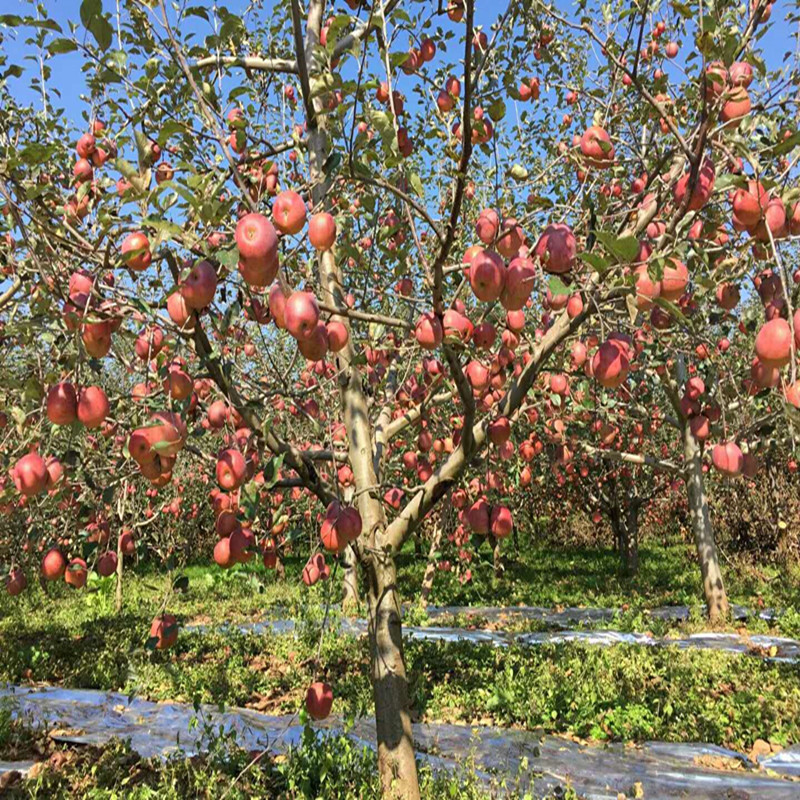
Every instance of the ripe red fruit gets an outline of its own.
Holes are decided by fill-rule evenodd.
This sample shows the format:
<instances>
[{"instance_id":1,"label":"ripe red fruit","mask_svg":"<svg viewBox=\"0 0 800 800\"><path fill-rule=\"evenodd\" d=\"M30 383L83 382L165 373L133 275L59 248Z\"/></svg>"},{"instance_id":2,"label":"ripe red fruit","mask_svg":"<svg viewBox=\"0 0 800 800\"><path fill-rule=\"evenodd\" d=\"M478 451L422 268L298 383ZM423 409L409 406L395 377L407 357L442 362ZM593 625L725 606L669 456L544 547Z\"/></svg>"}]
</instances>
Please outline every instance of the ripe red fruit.
<instances>
[{"instance_id":1,"label":"ripe red fruit","mask_svg":"<svg viewBox=\"0 0 800 800\"><path fill-rule=\"evenodd\" d=\"M499 214L493 209L483 209L480 213L476 222L476 232L479 238L483 243L488 245L493 243L499 230L500 224Z\"/></svg>"},{"instance_id":2,"label":"ripe red fruit","mask_svg":"<svg viewBox=\"0 0 800 800\"><path fill-rule=\"evenodd\" d=\"M257 286L266 286L274 279L278 269L278 238L272 223L264 216L258 213L251 213L244 216L236 226L235 239L240 256L239 270L247 284Z\"/></svg>"},{"instance_id":3,"label":"ripe red fruit","mask_svg":"<svg viewBox=\"0 0 800 800\"><path fill-rule=\"evenodd\" d=\"M489 423L488 429L488 433L490 440L494 445L498 446L509 440L511 433L511 427L510 422L507 417L500 417Z\"/></svg>"},{"instance_id":4,"label":"ripe red fruit","mask_svg":"<svg viewBox=\"0 0 800 800\"><path fill-rule=\"evenodd\" d=\"M293 191L282 191L274 200L272 212L274 224L282 233L290 235L298 233L304 226L306 219L306 206L301 196Z\"/></svg>"},{"instance_id":5,"label":"ripe red fruit","mask_svg":"<svg viewBox=\"0 0 800 800\"><path fill-rule=\"evenodd\" d=\"M146 361L157 356L163 346L164 338L163 332L159 327L155 326L144 330L138 335L135 345L135 352L137 357L142 360Z\"/></svg>"},{"instance_id":6,"label":"ripe red fruit","mask_svg":"<svg viewBox=\"0 0 800 800\"><path fill-rule=\"evenodd\" d=\"M778 369L788 364L791 358L791 348L792 332L788 321L781 318L776 318L764 324L759 331L755 340L755 349L756 355L765 366Z\"/></svg>"},{"instance_id":7,"label":"ripe red fruit","mask_svg":"<svg viewBox=\"0 0 800 800\"><path fill-rule=\"evenodd\" d=\"M592 373L599 383L606 388L618 388L625 380L629 370L629 356L627 350L617 341L609 339L599 347L592 360Z\"/></svg>"},{"instance_id":8,"label":"ripe red fruit","mask_svg":"<svg viewBox=\"0 0 800 800\"><path fill-rule=\"evenodd\" d=\"M210 404L207 410L207 416L210 426L215 429L219 429L223 427L229 416L229 410L224 400L217 400Z\"/></svg>"},{"instance_id":9,"label":"ripe red fruit","mask_svg":"<svg viewBox=\"0 0 800 800\"><path fill-rule=\"evenodd\" d=\"M392 508L399 511L404 495L404 491L396 487L395 487L388 490L384 495L384 502Z\"/></svg>"},{"instance_id":10,"label":"ripe red fruit","mask_svg":"<svg viewBox=\"0 0 800 800\"><path fill-rule=\"evenodd\" d=\"M307 690L305 702L306 709L309 715L315 720L322 720L328 717L332 708L333 698L332 688L327 683L319 682L315 682L310 685Z\"/></svg>"},{"instance_id":11,"label":"ripe red fruit","mask_svg":"<svg viewBox=\"0 0 800 800\"><path fill-rule=\"evenodd\" d=\"M674 302L682 296L688 283L689 275L686 265L682 262L674 258L670 258L664 267L660 287L660 296L664 299Z\"/></svg>"},{"instance_id":12,"label":"ripe red fruit","mask_svg":"<svg viewBox=\"0 0 800 800\"><path fill-rule=\"evenodd\" d=\"M504 506L493 506L490 517L490 532L497 538L504 538L510 535L513 528L513 519L510 510Z\"/></svg>"},{"instance_id":13,"label":"ripe red fruit","mask_svg":"<svg viewBox=\"0 0 800 800\"><path fill-rule=\"evenodd\" d=\"M708 201L713 190L715 182L715 168L713 162L710 158L705 158L697 175L696 182L687 206L688 210L701 210ZM684 202L688 188L691 172L687 171L676 184L673 190L674 203L679 206Z\"/></svg>"},{"instance_id":14,"label":"ripe red fruit","mask_svg":"<svg viewBox=\"0 0 800 800\"><path fill-rule=\"evenodd\" d=\"M97 386L84 387L80 390L77 408L77 416L80 422L88 428L92 429L100 426L109 414L110 408L107 397L103 389Z\"/></svg>"},{"instance_id":15,"label":"ripe red fruit","mask_svg":"<svg viewBox=\"0 0 800 800\"><path fill-rule=\"evenodd\" d=\"M746 189L740 187L734 192L732 202L733 207L734 221L739 223L746 228L751 228L757 225L762 218L769 204L769 194L759 181L749 181Z\"/></svg>"},{"instance_id":16,"label":"ripe red fruit","mask_svg":"<svg viewBox=\"0 0 800 800\"><path fill-rule=\"evenodd\" d=\"M77 419L77 394L73 385L68 382L61 382L50 388L47 395L46 408L47 417L53 424L62 425L69 425Z\"/></svg>"},{"instance_id":17,"label":"ripe red fruit","mask_svg":"<svg viewBox=\"0 0 800 800\"><path fill-rule=\"evenodd\" d=\"M111 347L111 328L107 321L87 323L83 326L82 335L82 340L87 353L91 356L97 358L102 358L107 355Z\"/></svg>"},{"instance_id":18,"label":"ripe red fruit","mask_svg":"<svg viewBox=\"0 0 800 800\"><path fill-rule=\"evenodd\" d=\"M477 347L488 350L492 348L496 338L496 328L489 322L484 322L474 328L472 340Z\"/></svg>"},{"instance_id":19,"label":"ripe red fruit","mask_svg":"<svg viewBox=\"0 0 800 800\"><path fill-rule=\"evenodd\" d=\"M342 507L338 501L332 501L326 509L326 514L321 527L320 536L324 547L331 552L339 552L351 542L358 538L362 529L362 522L359 512L353 507Z\"/></svg>"},{"instance_id":20,"label":"ripe red fruit","mask_svg":"<svg viewBox=\"0 0 800 800\"><path fill-rule=\"evenodd\" d=\"M179 328L185 332L190 332L194 330L195 324L195 316L193 310L187 307L186 302L180 290L176 290L167 298L167 310L171 319Z\"/></svg>"},{"instance_id":21,"label":"ripe red fruit","mask_svg":"<svg viewBox=\"0 0 800 800\"><path fill-rule=\"evenodd\" d=\"M534 287L536 274L532 260L516 256L505 270L505 280L500 300L504 308L510 311L520 311L525 305L529 298Z\"/></svg>"},{"instance_id":22,"label":"ripe red fruit","mask_svg":"<svg viewBox=\"0 0 800 800\"><path fill-rule=\"evenodd\" d=\"M97 563L97 572L103 577L107 577L111 575L116 571L117 565L117 556L115 552L111 551L108 551L99 557Z\"/></svg>"},{"instance_id":23,"label":"ripe red fruit","mask_svg":"<svg viewBox=\"0 0 800 800\"><path fill-rule=\"evenodd\" d=\"M610 166L614 160L615 152L609 134L600 126L590 126L580 138L580 148L585 160L589 165L601 168Z\"/></svg>"},{"instance_id":24,"label":"ripe red fruit","mask_svg":"<svg viewBox=\"0 0 800 800\"><path fill-rule=\"evenodd\" d=\"M47 488L49 478L45 460L38 453L32 452L19 459L13 468L12 475L17 491L26 496L33 496L39 494Z\"/></svg>"},{"instance_id":25,"label":"ripe red fruit","mask_svg":"<svg viewBox=\"0 0 800 800\"><path fill-rule=\"evenodd\" d=\"M699 376L694 376L689 379L686 384L686 395L691 400L697 400L701 395L705 393L705 385L703 380Z\"/></svg>"},{"instance_id":26,"label":"ripe red fruit","mask_svg":"<svg viewBox=\"0 0 800 800\"><path fill-rule=\"evenodd\" d=\"M168 614L162 614L154 619L151 625L150 632L150 638L156 640L154 644L156 650L165 650L170 648L176 643L178 635L178 625L175 616Z\"/></svg>"},{"instance_id":27,"label":"ripe red fruit","mask_svg":"<svg viewBox=\"0 0 800 800\"><path fill-rule=\"evenodd\" d=\"M443 337L443 329L440 321L433 312L426 312L421 316L416 325L415 330L415 336L417 341L423 349L430 350L434 350L441 344Z\"/></svg>"},{"instance_id":28,"label":"ripe red fruit","mask_svg":"<svg viewBox=\"0 0 800 800\"><path fill-rule=\"evenodd\" d=\"M64 578L66 583L74 588L82 589L86 582L88 574L87 565L83 559L79 558L73 558L69 563L64 574Z\"/></svg>"},{"instance_id":29,"label":"ripe red fruit","mask_svg":"<svg viewBox=\"0 0 800 800\"><path fill-rule=\"evenodd\" d=\"M64 575L67 565L66 559L60 551L56 548L51 548L45 555L42 560L41 567L41 572L44 579L50 581L59 579Z\"/></svg>"},{"instance_id":30,"label":"ripe red fruit","mask_svg":"<svg viewBox=\"0 0 800 800\"><path fill-rule=\"evenodd\" d=\"M574 235L569 227L564 224L553 224L546 227L535 246L535 253L539 258L544 270L553 274L564 274L571 270L575 261L577 250L577 243Z\"/></svg>"},{"instance_id":31,"label":"ripe red fruit","mask_svg":"<svg viewBox=\"0 0 800 800\"><path fill-rule=\"evenodd\" d=\"M326 326L329 350L333 352L339 352L346 346L349 336L347 329L343 322L336 320L331 320Z\"/></svg>"},{"instance_id":32,"label":"ripe red fruit","mask_svg":"<svg viewBox=\"0 0 800 800\"><path fill-rule=\"evenodd\" d=\"M6 579L5 586L7 593L11 596L18 596L27 586L27 579L23 571L19 569L12 569Z\"/></svg>"},{"instance_id":33,"label":"ripe red fruit","mask_svg":"<svg viewBox=\"0 0 800 800\"><path fill-rule=\"evenodd\" d=\"M716 445L713 449L712 454L712 462L715 468L724 475L730 477L736 477L741 474L743 466L743 455L741 450L733 441Z\"/></svg>"},{"instance_id":34,"label":"ripe red fruit","mask_svg":"<svg viewBox=\"0 0 800 800\"><path fill-rule=\"evenodd\" d=\"M208 260L202 260L196 263L182 284L180 290L187 308L199 311L210 305L213 300L217 286L217 275L213 266Z\"/></svg>"},{"instance_id":35,"label":"ripe red fruit","mask_svg":"<svg viewBox=\"0 0 800 800\"><path fill-rule=\"evenodd\" d=\"M285 329L285 320L284 316L285 312L286 297L283 292L279 284L275 283L270 287L268 302L270 315L279 329Z\"/></svg>"},{"instance_id":36,"label":"ripe red fruit","mask_svg":"<svg viewBox=\"0 0 800 800\"><path fill-rule=\"evenodd\" d=\"M308 238L314 248L319 251L325 251L332 248L336 240L337 229L334 217L328 213L324 212L313 215L309 221Z\"/></svg>"},{"instance_id":37,"label":"ripe red fruit","mask_svg":"<svg viewBox=\"0 0 800 800\"><path fill-rule=\"evenodd\" d=\"M728 283L717 285L716 292L716 297L718 305L725 310L731 310L736 307L740 299L740 295L738 287L734 284Z\"/></svg>"},{"instance_id":38,"label":"ripe red fruit","mask_svg":"<svg viewBox=\"0 0 800 800\"><path fill-rule=\"evenodd\" d=\"M322 577L320 569L320 561L313 555L308 561L303 569L301 577L306 586L313 586ZM324 565L324 556L322 562Z\"/></svg>"},{"instance_id":39,"label":"ripe red fruit","mask_svg":"<svg viewBox=\"0 0 800 800\"><path fill-rule=\"evenodd\" d=\"M477 360L473 360L465 367L464 372L473 390L480 392L484 390L488 386L490 378L490 373L488 369Z\"/></svg>"},{"instance_id":40,"label":"ripe red fruit","mask_svg":"<svg viewBox=\"0 0 800 800\"><path fill-rule=\"evenodd\" d=\"M123 261L127 267L135 271L144 271L149 267L152 261L152 255L150 251L150 244L146 235L140 231L127 236L122 245L121 250Z\"/></svg>"},{"instance_id":41,"label":"ripe red fruit","mask_svg":"<svg viewBox=\"0 0 800 800\"><path fill-rule=\"evenodd\" d=\"M246 478L247 470L247 466L245 458L239 450L230 448L223 451L219 454L216 466L216 479L221 488L227 491L232 491L240 487Z\"/></svg>"},{"instance_id":42,"label":"ripe red fruit","mask_svg":"<svg viewBox=\"0 0 800 800\"><path fill-rule=\"evenodd\" d=\"M470 266L469 279L473 292L478 299L487 302L494 302L499 298L505 285L506 267L501 257L492 250L482 250L473 257Z\"/></svg>"},{"instance_id":43,"label":"ripe red fruit","mask_svg":"<svg viewBox=\"0 0 800 800\"><path fill-rule=\"evenodd\" d=\"M751 111L751 102L747 89L742 86L736 86L730 91L729 98L724 104L720 113L720 119L729 126L734 126Z\"/></svg>"},{"instance_id":44,"label":"ripe red fruit","mask_svg":"<svg viewBox=\"0 0 800 800\"><path fill-rule=\"evenodd\" d=\"M129 530L124 529L120 535L118 541L120 550L124 556L131 556L135 554L135 541L132 532Z\"/></svg>"},{"instance_id":45,"label":"ripe red fruit","mask_svg":"<svg viewBox=\"0 0 800 800\"><path fill-rule=\"evenodd\" d=\"M297 340L307 339L315 332L319 319L319 308L315 296L309 292L296 291L292 293L286 301L283 311L283 317L286 330Z\"/></svg>"},{"instance_id":46,"label":"ripe red fruit","mask_svg":"<svg viewBox=\"0 0 800 800\"><path fill-rule=\"evenodd\" d=\"M96 149L96 138L90 133L85 133L77 140L76 150L79 157L85 159L90 158Z\"/></svg>"},{"instance_id":47,"label":"ripe red fruit","mask_svg":"<svg viewBox=\"0 0 800 800\"><path fill-rule=\"evenodd\" d=\"M214 547L213 556L215 562L223 569L227 569L235 563L235 558L233 557L230 538L227 536L218 541Z\"/></svg>"},{"instance_id":48,"label":"ripe red fruit","mask_svg":"<svg viewBox=\"0 0 800 800\"><path fill-rule=\"evenodd\" d=\"M475 501L468 510L466 515L467 523L473 531L478 534L488 534L490 527L490 508L484 497L482 497Z\"/></svg>"}]
</instances>

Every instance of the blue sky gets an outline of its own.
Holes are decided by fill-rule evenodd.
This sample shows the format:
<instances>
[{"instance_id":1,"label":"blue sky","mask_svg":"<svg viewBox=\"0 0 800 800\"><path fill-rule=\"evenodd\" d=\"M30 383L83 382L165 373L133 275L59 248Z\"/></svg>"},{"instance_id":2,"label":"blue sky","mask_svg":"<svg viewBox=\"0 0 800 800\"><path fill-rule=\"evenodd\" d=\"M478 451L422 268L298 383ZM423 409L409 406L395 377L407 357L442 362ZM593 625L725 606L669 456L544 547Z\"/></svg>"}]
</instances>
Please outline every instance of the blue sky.
<instances>
[{"instance_id":1,"label":"blue sky","mask_svg":"<svg viewBox=\"0 0 800 800\"><path fill-rule=\"evenodd\" d=\"M88 107L79 98L85 90L81 69L84 59L79 52L57 55L49 63L53 71L48 84L50 89L58 91L62 99L61 104L70 120L81 128L80 117ZM41 103L39 96L29 86L30 77L40 69L36 59L36 48L28 41L29 29L6 29L2 49L9 57L9 63L21 65L26 72L22 77L9 79L12 92L21 100ZM785 53L794 49L793 37L797 33L783 21L787 7L786 0L777 0L767 32L761 43L770 68L775 68L783 64ZM50 38L69 34L68 20L80 24L79 11L82 0L47 0L48 13L63 27L65 34L53 33ZM495 19L495 15L505 9L505 4L491 4L477 2L476 24L487 28ZM29 16L33 11L31 3L26 0L2 0L2 12ZM224 5L232 12L243 10L249 3L245 0L229 0L218 5ZM197 33L211 32L209 24L194 17L189 24ZM574 6L564 0L559 0L556 4L567 15ZM104 8L111 11L114 5L112 0L104 0ZM687 54L689 45L685 45L680 57ZM255 14L269 14L265 9ZM208 0L207 6L212 7L212 0Z\"/></svg>"}]
</instances>

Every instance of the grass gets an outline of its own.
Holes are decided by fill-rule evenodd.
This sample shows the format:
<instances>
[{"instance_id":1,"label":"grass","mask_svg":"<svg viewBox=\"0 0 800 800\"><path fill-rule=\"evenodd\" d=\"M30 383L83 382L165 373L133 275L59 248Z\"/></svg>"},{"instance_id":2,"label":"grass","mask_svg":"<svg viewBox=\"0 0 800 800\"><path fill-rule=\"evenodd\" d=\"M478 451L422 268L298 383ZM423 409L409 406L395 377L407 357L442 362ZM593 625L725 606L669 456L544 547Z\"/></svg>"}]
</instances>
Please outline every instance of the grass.
<instances>
[{"instance_id":1,"label":"grass","mask_svg":"<svg viewBox=\"0 0 800 800\"><path fill-rule=\"evenodd\" d=\"M380 792L374 753L340 734L319 737L307 727L299 745L283 756L249 753L237 748L228 737L213 739L208 753L190 758L177 754L166 760L140 758L126 743L115 739L102 747L65 745L54 742L43 730L26 727L0 706L0 761L29 758L37 762L30 777L13 781L1 791L4 798L24 799L70 800L76 797L90 797L94 800L182 800L186 798L271 798L283 800L378 800ZM532 800L518 789L519 781L513 777L489 786L478 783L468 758L452 774L434 773L425 764L419 766L422 800L457 797L461 800L489 800L501 786L508 800ZM577 796L567 788L548 799L577 800Z\"/></svg>"},{"instance_id":2,"label":"grass","mask_svg":"<svg viewBox=\"0 0 800 800\"><path fill-rule=\"evenodd\" d=\"M581 606L651 608L663 605L701 605L703 601L701 582L693 546L677 540L666 544L650 541L640 547L640 573L632 578L619 572L617 555L612 550L584 547L555 547L551 543L521 542L519 557L513 554L513 545L508 545L509 558L503 578L495 580L489 546L482 546L471 566L474 580L462 585L452 573L437 573L430 602L439 605L488 605ZM729 601L759 609L770 607L782 609L800 606L800 565L756 564L746 558L729 558L722 561ZM414 558L411 546L407 546L399 561L400 585L418 585L424 571L424 559Z\"/></svg>"},{"instance_id":3,"label":"grass","mask_svg":"<svg viewBox=\"0 0 800 800\"><path fill-rule=\"evenodd\" d=\"M287 616L298 621L298 636L182 630L175 650L156 654L145 647L150 623L173 579L154 574L146 566L126 573L124 612L114 613L114 580L92 577L86 591L73 591L61 583L49 586L47 596L34 581L22 598L0 600L0 680L19 682L43 681L74 687L124 691L155 699L251 706L272 714L298 710L315 669L323 599L336 589L332 581L307 590L297 579L300 563L289 562L283 584L259 567L223 572L211 566L189 566L179 572L188 578L188 587L171 595L167 607L181 622L221 623ZM416 719L509 725L599 739L630 740L701 740L747 750L757 737L783 744L800 741L800 666L774 664L752 657L716 652L624 646L600 648L574 644L498 650L466 644L411 641L405 645L413 709ZM614 625L625 630L649 630L658 635L707 627L699 615L697 577L684 545L650 546L642 550L642 574L633 580L618 575L612 553L531 545L522 561L510 564L501 583L479 572L492 569L485 551L480 554L475 584L463 586L447 574L437 575L432 601L438 604L594 605L624 607ZM320 673L335 687L337 711L351 717L372 712L367 642L330 633L321 640ZM796 600L797 570L781 573L768 565L727 570L732 601L785 607ZM684 602L696 608L690 621L679 625L655 621L642 612L643 607ZM414 586L422 563L406 552L401 558L401 586ZM794 636L800 631L800 615L793 611L781 620L779 631ZM408 621L425 622L425 614L412 607ZM766 622L750 621L750 632L769 629Z\"/></svg>"},{"instance_id":4,"label":"grass","mask_svg":"<svg viewBox=\"0 0 800 800\"><path fill-rule=\"evenodd\" d=\"M786 744L800 741L800 667L732 654L624 645L602 648L570 644L501 649L465 644L412 641L406 647L413 712L418 720L507 725L598 739L635 740L707 741L745 750L758 738ZM300 706L305 688L313 678L318 642L311 628L295 636L183 631L174 650L162 654L144 648L144 621L128 614L102 625L82 623L66 631L58 624L44 622L0 631L0 648L6 655L0 665L0 680L43 681L77 687L124 691L153 699L251 706L269 713L295 712ZM336 710L349 718L373 712L366 641L329 633L323 639L321 653L322 674L336 689Z\"/></svg>"},{"instance_id":5,"label":"grass","mask_svg":"<svg viewBox=\"0 0 800 800\"><path fill-rule=\"evenodd\" d=\"M631 578L619 573L616 554L609 550L584 547L559 547L535 541L522 542L519 556L515 556L510 542L505 574L496 580L488 546L479 549L471 566L474 578L464 585L451 573L436 572L430 604L511 606L520 604L545 607L588 606L620 608L627 625L635 625L637 612L663 605L686 605L694 608L698 620L703 602L700 580L692 547L682 542L650 543L641 546L641 573ZM320 583L308 590L299 579L305 560L290 557L286 563L286 581L280 582L257 561L225 571L207 563L188 565L172 574L187 576L190 590L172 594L168 608L185 622L233 621L242 622L277 616L306 617L332 590L331 583ZM800 564L756 564L742 558L727 560L724 575L730 601L758 610L769 608L789 611L800 607ZM114 578L100 579L92 573L87 591L77 593L60 583L48 586L48 598L33 581L21 597L9 598L0 592L0 617L36 614L45 605L48 618L68 623L77 618L87 620L112 614ZM148 609L155 615L172 580L155 571L151 565L145 564L125 573L124 600L126 608ZM425 558L415 556L410 542L398 558L398 581L403 601L414 603L425 567ZM642 616L643 631L653 622Z\"/></svg>"}]
</instances>

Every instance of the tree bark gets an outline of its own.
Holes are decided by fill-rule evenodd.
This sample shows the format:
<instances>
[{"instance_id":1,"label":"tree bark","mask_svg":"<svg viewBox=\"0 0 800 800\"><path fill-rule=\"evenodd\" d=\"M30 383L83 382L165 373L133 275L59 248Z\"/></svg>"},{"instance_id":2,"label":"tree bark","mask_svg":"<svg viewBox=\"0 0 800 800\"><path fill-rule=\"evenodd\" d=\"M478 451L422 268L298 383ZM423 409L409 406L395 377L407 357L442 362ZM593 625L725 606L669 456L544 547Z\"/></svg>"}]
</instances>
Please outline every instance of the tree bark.
<instances>
[{"instance_id":1,"label":"tree bark","mask_svg":"<svg viewBox=\"0 0 800 800\"><path fill-rule=\"evenodd\" d=\"M347 612L355 610L360 606L360 601L358 587L358 582L357 559L352 547L350 545L344 549L342 556L342 561L344 569L343 578L343 596L342 603L343 611Z\"/></svg>"},{"instance_id":2,"label":"tree bark","mask_svg":"<svg viewBox=\"0 0 800 800\"><path fill-rule=\"evenodd\" d=\"M714 620L727 616L729 612L729 606L718 558L717 549L712 528L704 484L700 446L687 424L683 424L683 430L689 510L702 577L704 591L709 619Z\"/></svg>"},{"instance_id":3,"label":"tree bark","mask_svg":"<svg viewBox=\"0 0 800 800\"><path fill-rule=\"evenodd\" d=\"M427 563L421 586L421 597L426 603L430 596L436 571L436 554L439 548L443 533L443 527L442 520L438 519L435 524L432 538L427 559Z\"/></svg>"},{"instance_id":4,"label":"tree bark","mask_svg":"<svg viewBox=\"0 0 800 800\"><path fill-rule=\"evenodd\" d=\"M123 598L123 561L124 557L121 544L121 537L118 536L117 547L116 585L115 596L115 609L117 614L121 613Z\"/></svg>"},{"instance_id":5,"label":"tree bark","mask_svg":"<svg viewBox=\"0 0 800 800\"><path fill-rule=\"evenodd\" d=\"M376 554L368 562L369 584L368 598L371 669L374 697L378 748L378 763L383 797L387 800L419 800L420 796L410 716L408 709L408 686L403 651L400 604L396 586L396 568L393 558L387 554Z\"/></svg>"},{"instance_id":6,"label":"tree bark","mask_svg":"<svg viewBox=\"0 0 800 800\"><path fill-rule=\"evenodd\" d=\"M494 573L495 579L500 579L504 572L504 568L501 551L500 540L490 534L488 538L491 548L492 546Z\"/></svg>"},{"instance_id":7,"label":"tree bark","mask_svg":"<svg viewBox=\"0 0 800 800\"><path fill-rule=\"evenodd\" d=\"M622 569L628 575L634 575L638 573L639 562L638 547L638 524L639 504L634 500L629 502L626 516L623 522L623 535L620 552Z\"/></svg>"}]
</instances>

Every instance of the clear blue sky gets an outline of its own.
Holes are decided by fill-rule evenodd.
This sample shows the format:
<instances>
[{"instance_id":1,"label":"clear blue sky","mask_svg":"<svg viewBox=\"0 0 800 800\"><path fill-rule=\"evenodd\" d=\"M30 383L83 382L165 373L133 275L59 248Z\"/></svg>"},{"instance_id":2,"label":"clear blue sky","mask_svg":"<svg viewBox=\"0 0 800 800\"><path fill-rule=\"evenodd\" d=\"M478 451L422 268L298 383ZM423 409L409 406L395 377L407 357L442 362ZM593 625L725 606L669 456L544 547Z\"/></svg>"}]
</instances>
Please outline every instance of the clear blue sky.
<instances>
[{"instance_id":1,"label":"clear blue sky","mask_svg":"<svg viewBox=\"0 0 800 800\"><path fill-rule=\"evenodd\" d=\"M86 91L81 68L85 58L79 52L57 55L49 61L53 72L48 83L49 89L60 93L62 106L70 119L78 128L82 127L81 114L86 112L88 106L79 98ZM6 28L1 49L9 56L9 63L21 66L26 71L21 78L10 78L11 91L22 101L40 102L38 94L29 87L30 77L40 69L36 59L36 48L27 41L30 29ZM777 0L773 9L772 18L762 44L768 67L773 69L783 65L785 52L794 50L796 30L791 30L783 20L786 10L786 0ZM80 0L45 0L49 13L64 29L65 34L52 33L48 41L60 35L68 35L68 20L79 23ZM477 2L476 25L489 26L495 19L494 15L505 9L505 3L492 4ZM33 6L26 0L0 0L0 12L25 16L33 13ZM247 0L228 0L224 5L232 12L247 8ZM195 17L190 25L201 35L209 24ZM557 5L563 9L563 13L568 14L573 6L565 0L558 0ZM111 10L114 4L111 0L104 0L105 10ZM690 45L685 45L682 55L686 54ZM256 15L269 13L265 11L255 11ZM208 0L207 5L212 7L212 1Z\"/></svg>"}]
</instances>

